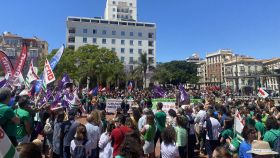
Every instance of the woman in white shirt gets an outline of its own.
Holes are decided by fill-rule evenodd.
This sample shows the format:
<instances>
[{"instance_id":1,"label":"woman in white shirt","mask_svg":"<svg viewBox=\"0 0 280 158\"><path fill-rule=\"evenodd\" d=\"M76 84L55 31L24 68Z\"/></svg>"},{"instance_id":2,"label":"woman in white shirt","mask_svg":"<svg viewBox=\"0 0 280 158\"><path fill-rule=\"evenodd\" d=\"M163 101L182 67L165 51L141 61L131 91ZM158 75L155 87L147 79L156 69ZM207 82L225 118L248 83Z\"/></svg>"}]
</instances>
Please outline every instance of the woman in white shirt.
<instances>
[{"instance_id":1,"label":"woman in white shirt","mask_svg":"<svg viewBox=\"0 0 280 158\"><path fill-rule=\"evenodd\" d=\"M162 158L180 158L178 148L175 143L176 141L176 134L175 130L172 126L168 126L163 132L163 142L161 144L161 154Z\"/></svg>"},{"instance_id":2,"label":"woman in white shirt","mask_svg":"<svg viewBox=\"0 0 280 158\"><path fill-rule=\"evenodd\" d=\"M107 126L106 132L102 133L100 138L99 143L98 145L100 149L99 152L99 158L113 158L113 149L111 143L111 133L112 131L115 127L114 123L110 122L109 122Z\"/></svg>"}]
</instances>

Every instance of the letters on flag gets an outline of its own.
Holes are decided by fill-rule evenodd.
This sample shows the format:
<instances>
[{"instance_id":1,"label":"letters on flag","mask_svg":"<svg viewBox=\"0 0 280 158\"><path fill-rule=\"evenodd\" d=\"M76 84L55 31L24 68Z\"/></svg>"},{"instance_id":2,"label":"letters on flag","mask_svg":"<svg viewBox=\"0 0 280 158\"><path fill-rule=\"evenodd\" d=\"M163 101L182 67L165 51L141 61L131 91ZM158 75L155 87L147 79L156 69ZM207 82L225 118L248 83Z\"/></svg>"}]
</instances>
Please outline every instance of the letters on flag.
<instances>
[{"instance_id":1,"label":"letters on flag","mask_svg":"<svg viewBox=\"0 0 280 158\"><path fill-rule=\"evenodd\" d=\"M49 63L47 59L46 58L44 69L44 83L47 85L52 82L55 81L55 76Z\"/></svg>"},{"instance_id":2,"label":"letters on flag","mask_svg":"<svg viewBox=\"0 0 280 158\"><path fill-rule=\"evenodd\" d=\"M20 77L20 75L22 71L22 70L24 67L27 57L27 48L25 44L24 46L23 44L22 49L20 56L17 58L16 65L13 77L16 78Z\"/></svg>"}]
</instances>

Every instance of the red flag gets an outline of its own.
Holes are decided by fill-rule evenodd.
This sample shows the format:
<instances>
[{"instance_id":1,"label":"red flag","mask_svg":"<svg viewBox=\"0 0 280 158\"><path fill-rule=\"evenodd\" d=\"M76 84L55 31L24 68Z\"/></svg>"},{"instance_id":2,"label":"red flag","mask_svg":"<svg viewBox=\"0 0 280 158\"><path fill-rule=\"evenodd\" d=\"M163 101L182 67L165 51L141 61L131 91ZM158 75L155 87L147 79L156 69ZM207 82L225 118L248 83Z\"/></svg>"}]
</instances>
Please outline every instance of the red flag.
<instances>
[{"instance_id":1,"label":"red flag","mask_svg":"<svg viewBox=\"0 0 280 158\"><path fill-rule=\"evenodd\" d=\"M12 75L14 71L14 70L13 66L7 55L2 51L0 51L0 62L4 70L6 76L7 74Z\"/></svg>"},{"instance_id":2,"label":"red flag","mask_svg":"<svg viewBox=\"0 0 280 158\"><path fill-rule=\"evenodd\" d=\"M22 71L22 70L24 67L27 57L27 48L25 44L24 46L23 44L22 49L20 56L17 58L16 65L14 73L13 77L14 76L16 78L18 78L20 75Z\"/></svg>"}]
</instances>

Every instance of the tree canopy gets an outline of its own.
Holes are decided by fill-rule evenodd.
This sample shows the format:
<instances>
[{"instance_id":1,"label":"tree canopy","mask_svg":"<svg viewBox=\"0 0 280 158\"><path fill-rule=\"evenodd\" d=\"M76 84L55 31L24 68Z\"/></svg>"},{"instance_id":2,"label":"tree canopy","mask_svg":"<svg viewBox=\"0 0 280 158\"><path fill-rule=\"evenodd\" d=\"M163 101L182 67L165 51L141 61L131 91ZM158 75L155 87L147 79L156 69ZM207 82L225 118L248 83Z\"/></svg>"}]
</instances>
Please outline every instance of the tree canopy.
<instances>
[{"instance_id":1,"label":"tree canopy","mask_svg":"<svg viewBox=\"0 0 280 158\"><path fill-rule=\"evenodd\" d=\"M199 78L198 76L197 78L197 65L193 63L188 63L185 61L172 61L170 62L164 63L160 65L158 65L155 71L155 73L153 77L153 80L160 82L158 83L167 84L165 83L173 84L177 85L181 83L187 83L194 84L198 82Z\"/></svg>"}]
</instances>

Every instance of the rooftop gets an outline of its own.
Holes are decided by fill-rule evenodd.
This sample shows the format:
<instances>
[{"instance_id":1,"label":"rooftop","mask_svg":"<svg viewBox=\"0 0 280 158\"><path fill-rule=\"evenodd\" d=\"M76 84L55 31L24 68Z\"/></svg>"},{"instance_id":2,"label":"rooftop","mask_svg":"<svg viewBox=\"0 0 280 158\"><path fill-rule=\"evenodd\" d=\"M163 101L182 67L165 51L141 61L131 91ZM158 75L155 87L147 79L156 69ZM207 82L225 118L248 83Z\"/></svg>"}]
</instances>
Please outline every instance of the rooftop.
<instances>
[{"instance_id":1,"label":"rooftop","mask_svg":"<svg viewBox=\"0 0 280 158\"><path fill-rule=\"evenodd\" d=\"M90 23L107 24L115 25L128 26L144 27L155 28L156 26L156 24L154 23L143 22L127 21L110 20L107 20L99 18L93 18L81 17L77 17L69 16L68 18L67 16L67 21L76 22Z\"/></svg>"}]
</instances>

